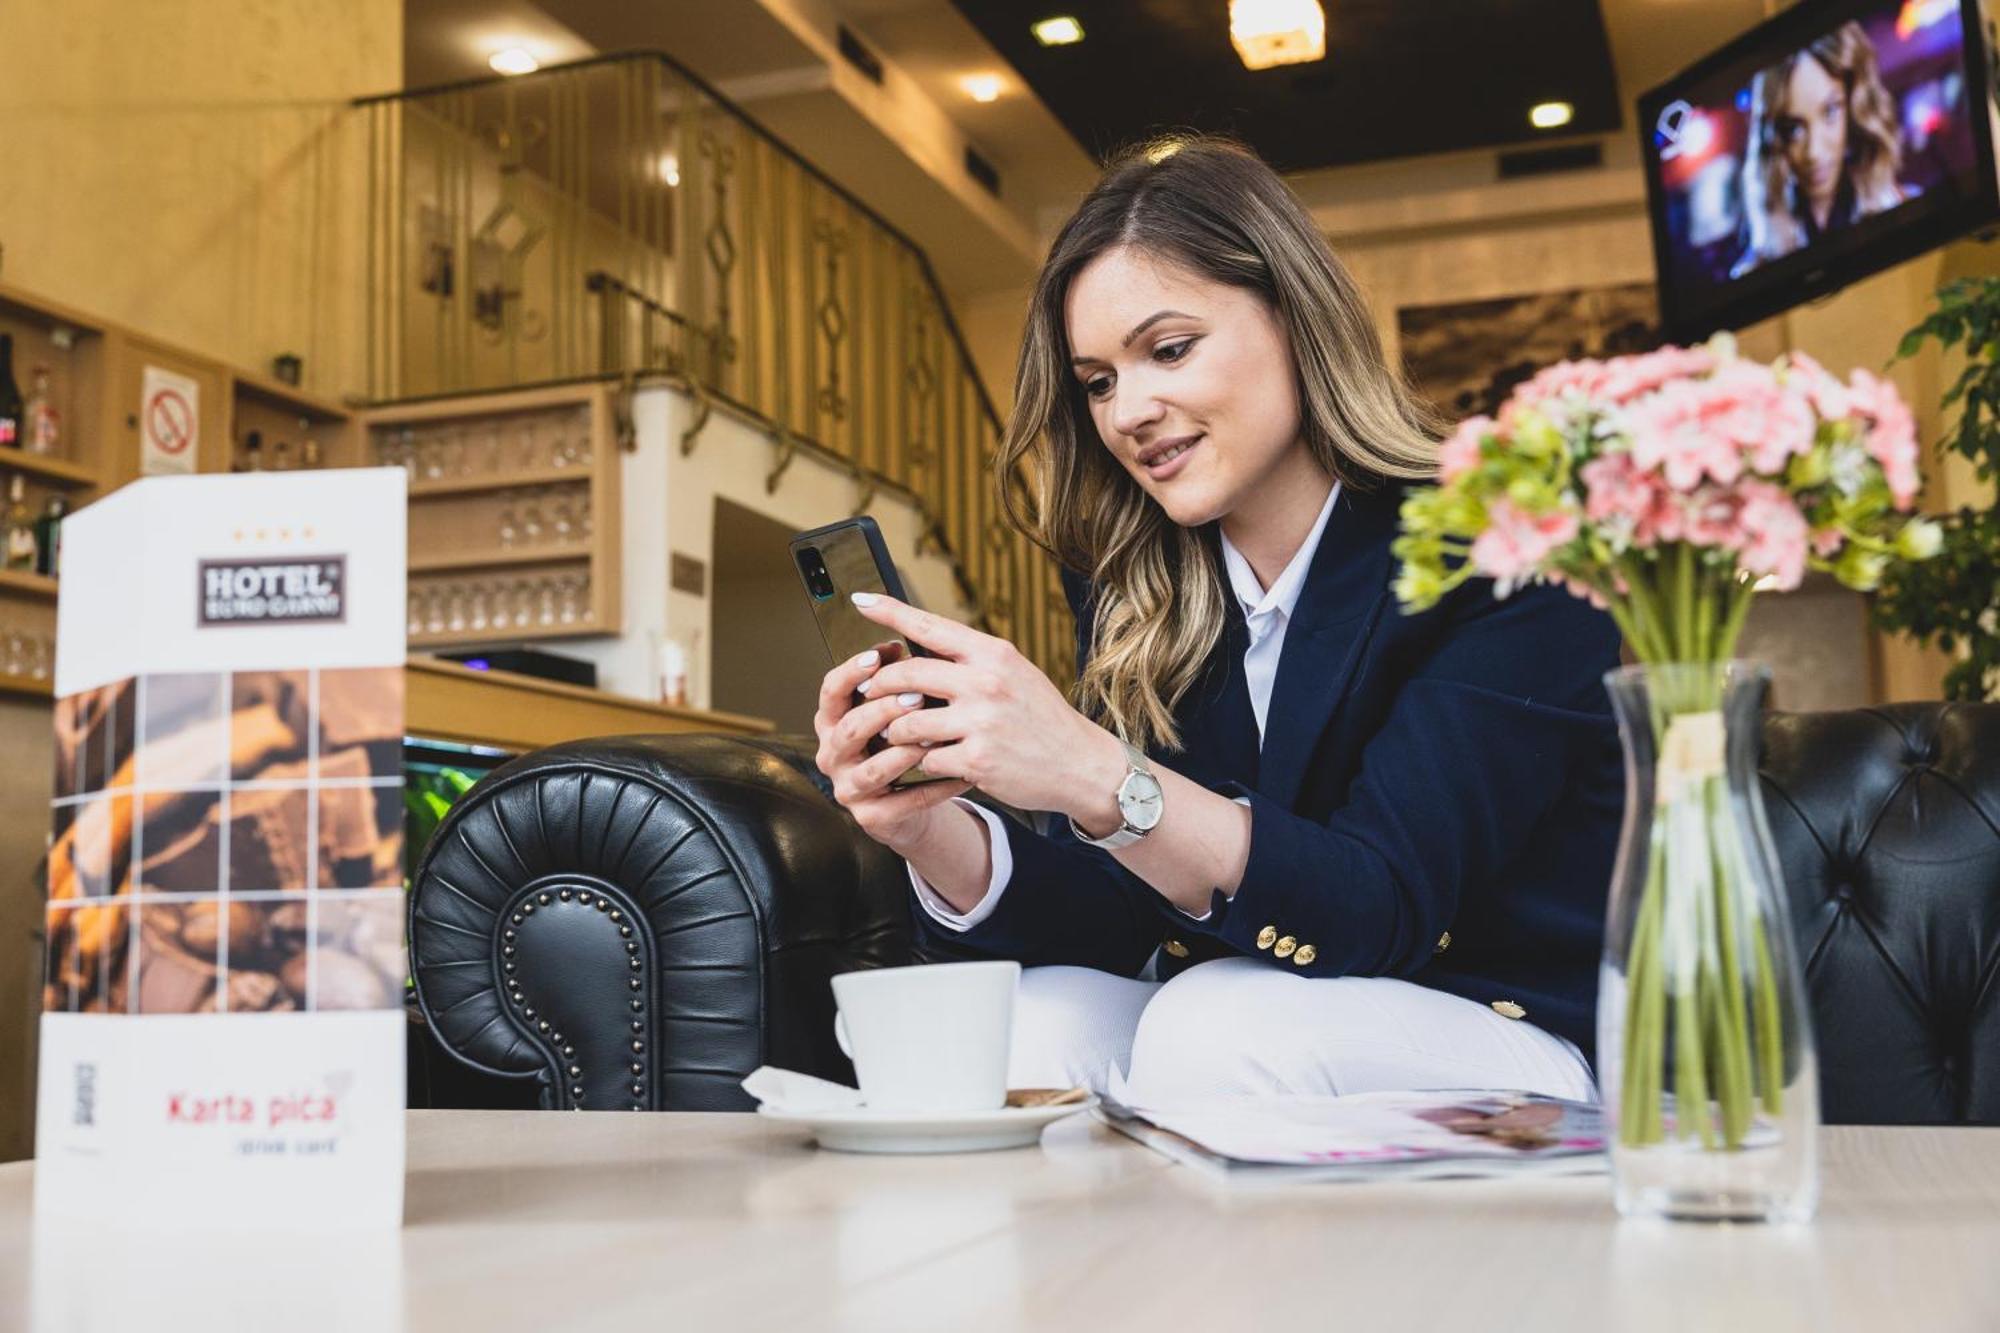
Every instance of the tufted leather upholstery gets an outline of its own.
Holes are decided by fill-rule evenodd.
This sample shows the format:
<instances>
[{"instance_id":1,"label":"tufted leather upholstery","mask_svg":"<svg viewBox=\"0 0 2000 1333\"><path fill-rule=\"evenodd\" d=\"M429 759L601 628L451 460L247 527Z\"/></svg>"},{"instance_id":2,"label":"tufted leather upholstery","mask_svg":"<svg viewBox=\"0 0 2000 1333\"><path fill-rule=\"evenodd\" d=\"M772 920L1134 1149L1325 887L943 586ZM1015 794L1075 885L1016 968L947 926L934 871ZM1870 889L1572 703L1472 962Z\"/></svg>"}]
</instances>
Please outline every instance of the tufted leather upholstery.
<instances>
[{"instance_id":1,"label":"tufted leather upholstery","mask_svg":"<svg viewBox=\"0 0 2000 1333\"><path fill-rule=\"evenodd\" d=\"M543 1106L597 1109L742 1109L749 1103L739 1080L761 1063L851 1074L831 1037L829 978L837 972L909 960L911 939L901 861L863 836L830 797L812 762L785 745L717 736L607 738L550 747L496 769L456 805L427 848L411 898L412 960L420 1004L442 1046L485 1074L535 1081Z\"/></svg>"},{"instance_id":2,"label":"tufted leather upholstery","mask_svg":"<svg viewBox=\"0 0 2000 1333\"><path fill-rule=\"evenodd\" d=\"M532 1082L544 1107L747 1109L738 1079L763 1062L850 1081L853 1071L831 1040L831 974L914 960L903 862L859 833L812 764L813 739L683 736L592 739L542 750L498 769L457 805L428 848L411 897L411 947L419 1003L439 1045L484 1074ZM1825 1117L1834 1122L2000 1122L2000 705L1919 704L1835 713L1767 716L1763 770L1768 818L1786 878L1817 1026Z\"/></svg>"},{"instance_id":3,"label":"tufted leather upholstery","mask_svg":"<svg viewBox=\"0 0 2000 1333\"><path fill-rule=\"evenodd\" d=\"M2000 812L2000 705L1907 704L1843 712L1770 716L1766 723L1763 771L1766 814L1784 873L1816 1025L1827 1119L1874 1123L2000 1122Z\"/></svg>"}]
</instances>

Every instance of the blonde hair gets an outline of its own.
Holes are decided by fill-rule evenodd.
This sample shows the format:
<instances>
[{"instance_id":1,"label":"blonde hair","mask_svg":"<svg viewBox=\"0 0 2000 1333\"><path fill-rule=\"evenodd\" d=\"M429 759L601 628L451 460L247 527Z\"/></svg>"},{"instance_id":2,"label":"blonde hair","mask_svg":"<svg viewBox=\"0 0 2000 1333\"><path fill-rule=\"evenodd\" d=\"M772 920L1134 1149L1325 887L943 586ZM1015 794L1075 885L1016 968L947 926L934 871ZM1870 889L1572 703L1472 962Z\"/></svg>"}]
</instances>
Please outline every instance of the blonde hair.
<instances>
[{"instance_id":1,"label":"blonde hair","mask_svg":"<svg viewBox=\"0 0 2000 1333\"><path fill-rule=\"evenodd\" d=\"M1880 212L1903 201L1898 179L1901 161L1901 143L1894 101L1882 82L1873 45L1859 23L1850 21L1758 74L1753 83L1752 127L1742 168L1750 251L1760 262L1792 253L1807 242L1801 211L1808 206L1784 148L1781 123L1791 115L1787 99L1793 73L1804 59L1812 59L1845 88L1848 129L1844 174L1853 189L1857 217Z\"/></svg>"},{"instance_id":2,"label":"blonde hair","mask_svg":"<svg viewBox=\"0 0 2000 1333\"><path fill-rule=\"evenodd\" d=\"M1202 277L1259 294L1287 336L1298 387L1298 406L1305 446L1327 473L1352 489L1370 490L1384 480L1433 477L1441 425L1388 364L1366 303L1356 284L1284 181L1248 149L1230 140L1203 136L1141 144L1114 159L1055 239L1034 289L1017 369L1013 407L994 465L1007 520L1066 567L1089 576L1095 620L1086 661L1071 693L1077 708L1135 745L1182 748L1173 709L1198 677L1227 623L1226 590L1214 522L1192 530L1177 525L1104 446L1071 365L1063 308L1071 280L1095 257L1129 245Z\"/></svg>"}]
</instances>

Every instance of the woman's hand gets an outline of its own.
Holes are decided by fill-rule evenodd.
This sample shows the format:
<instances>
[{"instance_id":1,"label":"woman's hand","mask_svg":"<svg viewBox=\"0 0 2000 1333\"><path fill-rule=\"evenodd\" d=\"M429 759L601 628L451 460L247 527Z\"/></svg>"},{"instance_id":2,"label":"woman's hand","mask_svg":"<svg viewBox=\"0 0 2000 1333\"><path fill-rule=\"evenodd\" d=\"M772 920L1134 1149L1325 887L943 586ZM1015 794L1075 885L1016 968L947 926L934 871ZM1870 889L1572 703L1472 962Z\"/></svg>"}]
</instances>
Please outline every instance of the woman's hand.
<instances>
[{"instance_id":1,"label":"woman's hand","mask_svg":"<svg viewBox=\"0 0 2000 1333\"><path fill-rule=\"evenodd\" d=\"M1101 781L1102 774L1125 772L1123 749L1113 735L1078 712L1041 670L1009 642L882 595L855 594L855 603L865 617L938 655L933 657L914 656L879 667L868 683L871 708L912 692L945 699L945 707L886 709L882 734L894 753L914 754L926 773L951 776L1015 808L1076 814L1093 811L1117 780Z\"/></svg>"},{"instance_id":2,"label":"woman's hand","mask_svg":"<svg viewBox=\"0 0 2000 1333\"><path fill-rule=\"evenodd\" d=\"M815 763L831 782L835 799L850 812L867 835L903 856L924 840L939 804L968 790L965 782L937 781L902 790L891 789L888 782L912 767L925 751L918 745L893 745L874 755L866 753L866 743L895 719L922 706L921 696L910 696L907 703L891 691L855 704L852 695L875 675L880 662L880 651L873 650L833 667L823 678L814 725L820 744Z\"/></svg>"}]
</instances>

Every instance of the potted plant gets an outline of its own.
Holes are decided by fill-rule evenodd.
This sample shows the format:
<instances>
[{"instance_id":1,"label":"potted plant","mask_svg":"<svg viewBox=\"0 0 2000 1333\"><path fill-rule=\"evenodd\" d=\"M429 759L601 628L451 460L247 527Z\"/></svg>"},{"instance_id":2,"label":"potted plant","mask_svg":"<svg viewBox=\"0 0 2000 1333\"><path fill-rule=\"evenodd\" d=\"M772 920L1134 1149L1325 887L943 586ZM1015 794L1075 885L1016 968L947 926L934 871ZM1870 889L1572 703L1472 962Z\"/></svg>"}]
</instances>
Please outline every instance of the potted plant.
<instances>
[{"instance_id":1,"label":"potted plant","mask_svg":"<svg viewBox=\"0 0 2000 1333\"><path fill-rule=\"evenodd\" d=\"M1980 509L1966 505L1941 518L1942 547L1936 560L1892 566L1871 608L1875 624L1960 656L1943 680L1945 697L1965 701L2000 696L2000 503ZM1957 420L1940 435L1939 454L1956 453L1973 462L1978 479L1990 483L2000 476L2000 277L1959 280L1939 290L1937 308L1903 338L1897 357L1913 357L1926 340L1935 340L1942 349L1963 348L1968 362L1942 400L1945 409L1958 408Z\"/></svg>"}]
</instances>

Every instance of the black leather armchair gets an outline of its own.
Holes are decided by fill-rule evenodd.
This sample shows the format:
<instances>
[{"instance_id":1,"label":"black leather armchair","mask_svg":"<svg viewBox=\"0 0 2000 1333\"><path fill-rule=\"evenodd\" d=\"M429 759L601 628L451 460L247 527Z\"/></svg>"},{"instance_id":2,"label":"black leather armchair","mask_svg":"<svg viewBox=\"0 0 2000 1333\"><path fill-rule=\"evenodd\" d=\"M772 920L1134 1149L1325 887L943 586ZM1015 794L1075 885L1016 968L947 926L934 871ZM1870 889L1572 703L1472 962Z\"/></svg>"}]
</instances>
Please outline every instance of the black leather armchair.
<instances>
[{"instance_id":1,"label":"black leather armchair","mask_svg":"<svg viewBox=\"0 0 2000 1333\"><path fill-rule=\"evenodd\" d=\"M551 747L502 766L459 802L427 848L410 900L411 958L423 1024L417 1082L439 1104L523 1104L582 1109L749 1109L738 1080L763 1062L851 1081L853 1071L832 1040L831 976L841 971L915 961L907 881L902 861L864 836L832 799L808 738L681 736L603 738ZM2000 1122L2000 705L1919 704L1835 713L1767 716L1763 770L1767 811L1787 880L1817 1027L1826 1119L1838 1122L1915 1123Z\"/></svg>"}]
</instances>

